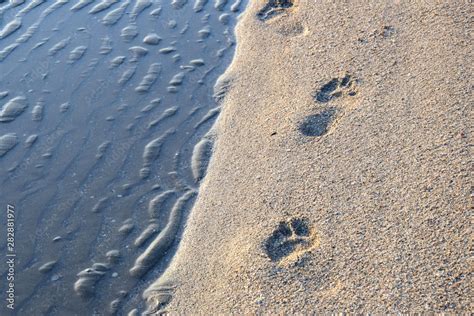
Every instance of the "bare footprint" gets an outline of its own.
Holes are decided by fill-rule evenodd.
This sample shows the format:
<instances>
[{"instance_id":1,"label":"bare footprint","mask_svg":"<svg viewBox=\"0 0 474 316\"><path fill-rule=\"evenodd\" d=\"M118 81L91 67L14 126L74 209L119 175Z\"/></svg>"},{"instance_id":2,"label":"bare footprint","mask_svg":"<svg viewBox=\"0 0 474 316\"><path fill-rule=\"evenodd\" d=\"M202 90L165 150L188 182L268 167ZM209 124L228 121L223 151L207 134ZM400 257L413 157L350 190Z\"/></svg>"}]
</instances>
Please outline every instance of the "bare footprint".
<instances>
[{"instance_id":1,"label":"bare footprint","mask_svg":"<svg viewBox=\"0 0 474 316\"><path fill-rule=\"evenodd\" d=\"M281 263L284 262L293 261L298 258L303 254L315 248L319 245L319 241L315 233L310 228L307 219L303 218L293 218L289 220L280 222L278 226L266 241L264 247L266 253L272 261Z\"/></svg>"},{"instance_id":2,"label":"bare footprint","mask_svg":"<svg viewBox=\"0 0 474 316\"><path fill-rule=\"evenodd\" d=\"M271 26L272 30L281 35L289 37L293 37L308 34L309 30L300 20L299 22L297 15L294 14L298 7L298 0L267 0L265 6L257 12L256 16L260 20ZM286 17L284 18L275 18L277 17Z\"/></svg>"},{"instance_id":3,"label":"bare footprint","mask_svg":"<svg viewBox=\"0 0 474 316\"><path fill-rule=\"evenodd\" d=\"M294 0L268 0L266 5L257 13L257 16L260 20L265 21L277 15L279 15L283 13L294 5Z\"/></svg>"},{"instance_id":4,"label":"bare footprint","mask_svg":"<svg viewBox=\"0 0 474 316\"><path fill-rule=\"evenodd\" d=\"M328 83L324 84L316 93L315 100L320 103L325 103L337 98L347 95L350 96L355 96L357 93L355 89L355 82L349 74L347 74L342 78L335 78L331 79Z\"/></svg>"},{"instance_id":5,"label":"bare footprint","mask_svg":"<svg viewBox=\"0 0 474 316\"><path fill-rule=\"evenodd\" d=\"M303 135L308 136L321 136L327 133L336 116L336 109L332 107L322 110L321 112L314 114L308 116L303 119L299 126L299 130Z\"/></svg>"},{"instance_id":6,"label":"bare footprint","mask_svg":"<svg viewBox=\"0 0 474 316\"><path fill-rule=\"evenodd\" d=\"M345 110L346 106L334 105L327 106L326 104L339 98L356 96L357 92L356 88L357 80L353 79L351 75L347 74L341 78L333 78L317 90L314 96L314 100L318 103L323 104L315 113L307 116L299 122L299 132L305 136L319 137L327 134L343 114Z\"/></svg>"}]
</instances>

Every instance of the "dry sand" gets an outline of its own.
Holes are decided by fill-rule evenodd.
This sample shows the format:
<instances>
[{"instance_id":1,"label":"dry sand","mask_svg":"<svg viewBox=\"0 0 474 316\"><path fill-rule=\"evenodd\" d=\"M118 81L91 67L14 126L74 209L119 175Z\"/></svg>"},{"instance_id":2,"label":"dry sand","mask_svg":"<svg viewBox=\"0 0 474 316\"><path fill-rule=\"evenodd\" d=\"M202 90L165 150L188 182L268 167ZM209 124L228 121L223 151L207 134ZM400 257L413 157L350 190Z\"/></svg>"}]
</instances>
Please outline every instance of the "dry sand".
<instances>
[{"instance_id":1,"label":"dry sand","mask_svg":"<svg viewBox=\"0 0 474 316\"><path fill-rule=\"evenodd\" d=\"M396 313L401 312L472 312L472 257L470 154L472 115L472 6L465 1L450 1L441 5L438 1L339 2L302 0L263 21L257 15L266 1L251 1L237 28L238 47L234 61L222 79L231 81L216 128L217 138L214 154L177 254L166 273L145 293L151 309L181 314L206 314L344 312Z\"/></svg>"}]
</instances>

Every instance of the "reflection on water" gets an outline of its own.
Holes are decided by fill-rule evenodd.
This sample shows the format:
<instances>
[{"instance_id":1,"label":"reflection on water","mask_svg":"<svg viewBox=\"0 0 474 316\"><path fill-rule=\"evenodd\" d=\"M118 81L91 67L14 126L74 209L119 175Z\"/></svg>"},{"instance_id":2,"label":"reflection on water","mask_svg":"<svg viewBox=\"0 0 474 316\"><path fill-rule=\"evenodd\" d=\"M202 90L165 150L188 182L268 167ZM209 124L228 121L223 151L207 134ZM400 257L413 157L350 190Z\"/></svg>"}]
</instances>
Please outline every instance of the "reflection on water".
<instances>
[{"instance_id":1,"label":"reflection on water","mask_svg":"<svg viewBox=\"0 0 474 316\"><path fill-rule=\"evenodd\" d=\"M233 28L243 4L238 0L115 1L103 0L54 1L34 0L30 1L0 1L0 200L5 213L1 218L2 228L7 226L7 203L15 207L15 315L55 315L126 314L135 308L140 312L144 310L141 292L163 272L176 249L190 208L195 199L200 179L204 176L213 143L213 134L209 131L220 109L212 96L214 83L229 63L233 52ZM0 315L13 314L2 302ZM7 279L8 266L2 263L2 279ZM2 294L8 289L3 280L0 286ZM7 253L6 244L2 243L2 253Z\"/></svg>"}]
</instances>

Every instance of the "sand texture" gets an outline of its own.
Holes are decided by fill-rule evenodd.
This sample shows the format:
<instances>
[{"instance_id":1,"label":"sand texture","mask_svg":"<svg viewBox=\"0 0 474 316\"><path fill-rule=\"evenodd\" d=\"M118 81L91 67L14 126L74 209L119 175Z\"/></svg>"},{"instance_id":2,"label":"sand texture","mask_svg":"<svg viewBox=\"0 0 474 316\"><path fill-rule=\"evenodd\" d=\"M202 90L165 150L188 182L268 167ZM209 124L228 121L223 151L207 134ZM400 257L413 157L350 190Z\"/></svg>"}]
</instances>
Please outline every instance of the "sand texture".
<instances>
[{"instance_id":1,"label":"sand texture","mask_svg":"<svg viewBox=\"0 0 474 316\"><path fill-rule=\"evenodd\" d=\"M237 27L237 51L231 66L220 80L223 109L215 126L216 141L212 158L177 253L168 269L144 294L151 312L167 312L181 314L275 314L351 312L393 313L404 312L472 312L472 232L470 222L472 191L470 179L470 149L472 118L472 25L473 7L466 1L370 1L269 1L251 0Z\"/></svg>"}]
</instances>

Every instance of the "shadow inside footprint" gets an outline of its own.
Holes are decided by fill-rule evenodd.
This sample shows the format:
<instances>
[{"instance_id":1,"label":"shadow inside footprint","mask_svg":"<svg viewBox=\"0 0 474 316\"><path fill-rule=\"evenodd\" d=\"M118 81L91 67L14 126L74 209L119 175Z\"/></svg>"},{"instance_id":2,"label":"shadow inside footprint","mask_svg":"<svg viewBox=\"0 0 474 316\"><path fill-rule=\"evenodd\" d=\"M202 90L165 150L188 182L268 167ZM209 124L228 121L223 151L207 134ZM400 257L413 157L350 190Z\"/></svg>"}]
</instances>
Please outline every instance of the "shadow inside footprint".
<instances>
[{"instance_id":1,"label":"shadow inside footprint","mask_svg":"<svg viewBox=\"0 0 474 316\"><path fill-rule=\"evenodd\" d=\"M336 113L336 108L328 108L316 114L307 116L300 124L299 129L302 134L306 136L321 136L327 133L329 127L333 121Z\"/></svg>"},{"instance_id":2,"label":"shadow inside footprint","mask_svg":"<svg viewBox=\"0 0 474 316\"><path fill-rule=\"evenodd\" d=\"M308 237L310 233L310 231L306 220L299 218L295 218L291 220L291 226L296 234L296 235L301 236Z\"/></svg>"},{"instance_id":3,"label":"shadow inside footprint","mask_svg":"<svg viewBox=\"0 0 474 316\"><path fill-rule=\"evenodd\" d=\"M272 235L265 241L265 250L267 254L272 261L278 261L290 255L298 249L305 248L310 246L310 239L309 241L310 230L306 219L293 219L288 222L280 222L278 227L274 231Z\"/></svg>"},{"instance_id":4,"label":"shadow inside footprint","mask_svg":"<svg viewBox=\"0 0 474 316\"><path fill-rule=\"evenodd\" d=\"M267 20L276 15L283 13L285 9L287 9L293 6L293 0L268 0L267 4L257 13L257 17L261 20L263 21Z\"/></svg>"},{"instance_id":5,"label":"shadow inside footprint","mask_svg":"<svg viewBox=\"0 0 474 316\"><path fill-rule=\"evenodd\" d=\"M316 94L316 99L318 102L322 102L322 103L330 101L333 98L332 93L337 89L339 82L337 78L335 78L330 81L321 87L320 91Z\"/></svg>"},{"instance_id":6,"label":"shadow inside footprint","mask_svg":"<svg viewBox=\"0 0 474 316\"><path fill-rule=\"evenodd\" d=\"M325 84L316 92L315 99L317 102L324 103L331 101L331 100L342 96L346 91L348 95L352 96L356 94L355 90L351 89L353 85L353 81L348 73L347 75L340 79L336 78L331 79L328 83Z\"/></svg>"}]
</instances>

